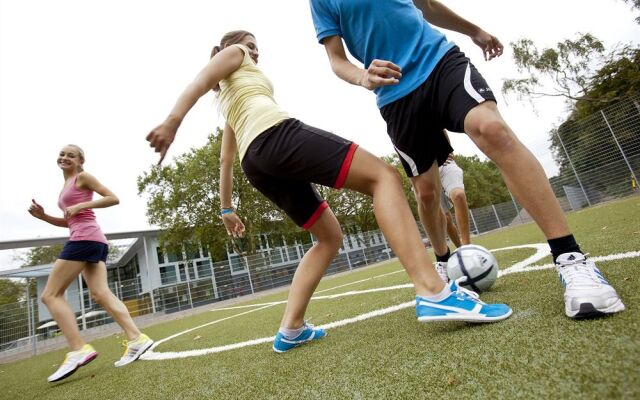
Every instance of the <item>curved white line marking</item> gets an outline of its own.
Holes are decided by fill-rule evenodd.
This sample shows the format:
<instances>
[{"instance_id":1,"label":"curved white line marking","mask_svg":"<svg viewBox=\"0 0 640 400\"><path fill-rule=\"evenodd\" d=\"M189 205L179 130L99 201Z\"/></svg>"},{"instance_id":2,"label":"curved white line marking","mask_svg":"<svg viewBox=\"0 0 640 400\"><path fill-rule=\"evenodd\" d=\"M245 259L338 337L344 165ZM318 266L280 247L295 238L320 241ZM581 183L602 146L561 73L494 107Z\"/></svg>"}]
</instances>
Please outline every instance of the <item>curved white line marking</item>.
<instances>
[{"instance_id":1,"label":"curved white line marking","mask_svg":"<svg viewBox=\"0 0 640 400\"><path fill-rule=\"evenodd\" d=\"M234 309L250 307L259 307L248 311L214 321L180 332L158 341L140 358L144 360L163 360L198 356L226 351L259 344L273 342L273 336L265 337L228 345L219 346L203 349L172 352L156 352L152 350L162 343L184 334L191 332L197 329L250 313L271 307L285 302L272 302L245 306L229 307L225 309ZM490 250L494 252L524 248L535 248L537 253L500 272L499 276L507 275L512 273L533 271L553 268L554 264L548 264L537 266L531 264L549 255L547 244L528 244ZM325 329L330 329L361 321L393 312L410 307L415 306L415 300L397 305L376 310L353 317L333 322L320 326ZM408 288L414 285L408 284L387 287L347 292L333 295L312 297L312 299L330 299L359 294ZM625 252L606 256L590 257L593 262L607 261L640 257L640 251ZM365 280L376 278L372 277Z\"/></svg>"}]
</instances>

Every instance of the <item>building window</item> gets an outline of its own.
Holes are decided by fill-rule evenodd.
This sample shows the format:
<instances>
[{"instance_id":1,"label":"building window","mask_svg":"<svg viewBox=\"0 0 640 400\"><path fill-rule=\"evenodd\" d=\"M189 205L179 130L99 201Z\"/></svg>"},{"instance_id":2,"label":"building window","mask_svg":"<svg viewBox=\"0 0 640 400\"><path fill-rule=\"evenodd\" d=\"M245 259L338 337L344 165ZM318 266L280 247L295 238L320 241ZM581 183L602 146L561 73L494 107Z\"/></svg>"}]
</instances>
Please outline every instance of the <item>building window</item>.
<instances>
[{"instance_id":1,"label":"building window","mask_svg":"<svg viewBox=\"0 0 640 400\"><path fill-rule=\"evenodd\" d=\"M164 254L163 253L160 247L156 247L156 251L158 260L158 264L164 264L165 262Z\"/></svg>"},{"instance_id":2,"label":"building window","mask_svg":"<svg viewBox=\"0 0 640 400\"><path fill-rule=\"evenodd\" d=\"M212 273L211 264L209 260L202 260L200 261L196 261L196 266L199 279L200 278L202 278L212 276Z\"/></svg>"},{"instance_id":3,"label":"building window","mask_svg":"<svg viewBox=\"0 0 640 400\"><path fill-rule=\"evenodd\" d=\"M186 282L187 280L186 272L187 266L183 263L179 263L178 266L180 278L181 283L182 282Z\"/></svg>"},{"instance_id":4,"label":"building window","mask_svg":"<svg viewBox=\"0 0 640 400\"><path fill-rule=\"evenodd\" d=\"M168 266L164 266L159 268L161 281L161 285L165 285L177 283L177 277L175 265L172 265Z\"/></svg>"},{"instance_id":5,"label":"building window","mask_svg":"<svg viewBox=\"0 0 640 400\"><path fill-rule=\"evenodd\" d=\"M168 262L173 262L182 261L184 260L181 250L180 252L168 251L167 254Z\"/></svg>"}]
</instances>

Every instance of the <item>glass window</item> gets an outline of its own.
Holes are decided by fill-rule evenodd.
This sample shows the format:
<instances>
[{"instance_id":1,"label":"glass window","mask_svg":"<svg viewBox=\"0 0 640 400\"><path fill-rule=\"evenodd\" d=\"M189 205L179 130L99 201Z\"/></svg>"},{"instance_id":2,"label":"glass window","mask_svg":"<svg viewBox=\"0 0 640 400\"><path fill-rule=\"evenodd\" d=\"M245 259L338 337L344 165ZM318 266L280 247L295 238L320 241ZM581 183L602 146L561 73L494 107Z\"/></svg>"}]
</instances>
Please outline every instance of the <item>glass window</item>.
<instances>
[{"instance_id":1,"label":"glass window","mask_svg":"<svg viewBox=\"0 0 640 400\"><path fill-rule=\"evenodd\" d=\"M232 255L230 258L231 262L231 268L232 272L241 272L245 270L244 262L240 257L236 255Z\"/></svg>"},{"instance_id":2,"label":"glass window","mask_svg":"<svg viewBox=\"0 0 640 400\"><path fill-rule=\"evenodd\" d=\"M187 266L183 263L180 263L178 266L179 271L180 279L181 282L185 282L187 280L186 277L186 270Z\"/></svg>"},{"instance_id":3,"label":"glass window","mask_svg":"<svg viewBox=\"0 0 640 400\"><path fill-rule=\"evenodd\" d=\"M184 259L181 251L169 251L167 255L168 261L168 262L172 262L183 261Z\"/></svg>"},{"instance_id":4,"label":"glass window","mask_svg":"<svg viewBox=\"0 0 640 400\"><path fill-rule=\"evenodd\" d=\"M188 263L187 265L189 277L190 280L195 280L196 278L194 264L192 263Z\"/></svg>"},{"instance_id":5,"label":"glass window","mask_svg":"<svg viewBox=\"0 0 640 400\"><path fill-rule=\"evenodd\" d=\"M165 262L164 254L163 253L160 247L156 247L156 251L158 259L158 263L160 264L164 264Z\"/></svg>"},{"instance_id":6,"label":"glass window","mask_svg":"<svg viewBox=\"0 0 640 400\"><path fill-rule=\"evenodd\" d=\"M209 260L201 260L203 261L198 261L197 260L196 265L198 276L200 278L208 277L212 275L212 273L211 264Z\"/></svg>"},{"instance_id":7,"label":"glass window","mask_svg":"<svg viewBox=\"0 0 640 400\"><path fill-rule=\"evenodd\" d=\"M171 266L167 266L161 267L159 268L161 280L161 284L164 285L170 284L177 283L177 277L176 272L175 265L169 265Z\"/></svg>"}]
</instances>

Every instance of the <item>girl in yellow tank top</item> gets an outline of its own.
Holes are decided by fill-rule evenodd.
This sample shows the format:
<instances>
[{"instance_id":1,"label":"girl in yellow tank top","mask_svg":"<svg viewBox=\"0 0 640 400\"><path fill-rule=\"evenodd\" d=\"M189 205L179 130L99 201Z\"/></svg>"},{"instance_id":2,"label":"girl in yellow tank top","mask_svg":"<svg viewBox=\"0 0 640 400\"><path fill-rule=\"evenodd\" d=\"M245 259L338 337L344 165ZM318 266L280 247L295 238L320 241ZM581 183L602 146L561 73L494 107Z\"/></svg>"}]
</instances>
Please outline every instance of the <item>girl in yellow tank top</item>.
<instances>
[{"instance_id":1,"label":"girl in yellow tank top","mask_svg":"<svg viewBox=\"0 0 640 400\"><path fill-rule=\"evenodd\" d=\"M232 167L236 154L240 152L243 170L252 184L290 216L297 224L311 232L317 240L303 257L294 275L285 312L272 345L277 353L326 336L325 330L308 325L304 319L306 309L314 290L342 244L342 232L338 221L326 202L319 196L312 183L338 188L345 187L372 196L377 222L412 281L419 299L436 299L466 298L472 302L480 302L475 298L469 299L454 282L445 285L424 249L417 225L404 195L399 174L395 169L360 147L338 136L304 124L287 116L274 101L271 83L257 67L259 53L255 37L247 31L233 31L223 37L219 46L214 47L210 61L184 90L166 119L147 135L147 139L163 161L183 119L199 98L210 90L219 91L219 106L226 120L222 138L220 182L221 215L228 234L236 238L244 234L244 226L232 205ZM478 320L479 316L470 312L455 316L456 320ZM420 321L427 321L428 317L418 315Z\"/></svg>"}]
</instances>

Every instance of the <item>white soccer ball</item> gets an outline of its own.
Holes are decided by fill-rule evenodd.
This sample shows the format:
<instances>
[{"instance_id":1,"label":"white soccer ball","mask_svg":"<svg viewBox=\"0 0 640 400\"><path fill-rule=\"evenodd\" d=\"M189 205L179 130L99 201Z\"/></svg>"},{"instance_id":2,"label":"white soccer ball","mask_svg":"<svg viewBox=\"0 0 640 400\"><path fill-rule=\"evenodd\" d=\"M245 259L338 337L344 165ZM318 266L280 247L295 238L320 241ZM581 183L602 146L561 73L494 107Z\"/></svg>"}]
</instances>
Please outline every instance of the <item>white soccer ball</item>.
<instances>
[{"instance_id":1,"label":"white soccer ball","mask_svg":"<svg viewBox=\"0 0 640 400\"><path fill-rule=\"evenodd\" d=\"M468 279L461 283L461 286L479 293L488 290L493 284L497 278L498 274L498 264L496 259L491 252L482 246L470 244L461 246L452 253L447 263L447 274L452 281L464 276Z\"/></svg>"}]
</instances>

